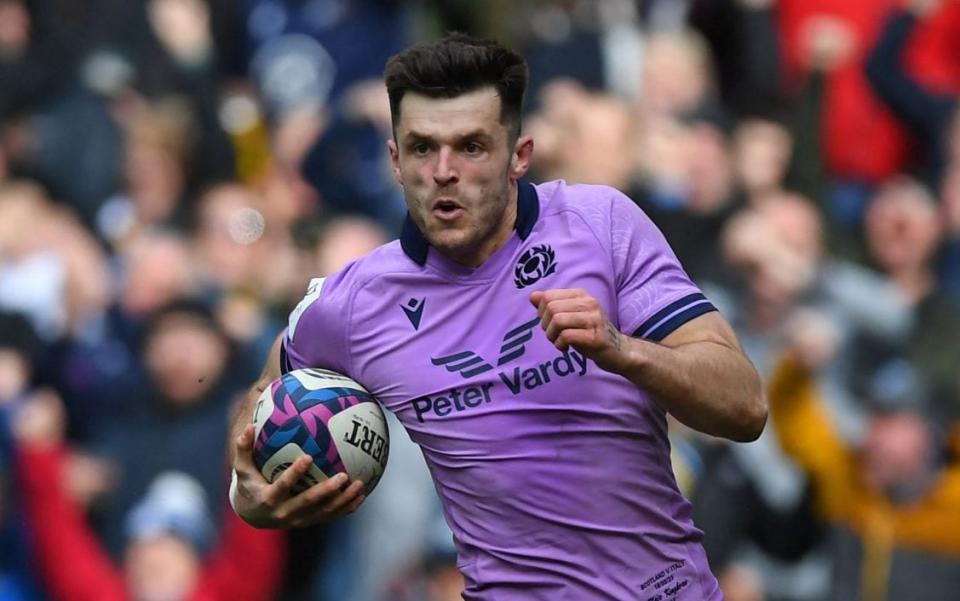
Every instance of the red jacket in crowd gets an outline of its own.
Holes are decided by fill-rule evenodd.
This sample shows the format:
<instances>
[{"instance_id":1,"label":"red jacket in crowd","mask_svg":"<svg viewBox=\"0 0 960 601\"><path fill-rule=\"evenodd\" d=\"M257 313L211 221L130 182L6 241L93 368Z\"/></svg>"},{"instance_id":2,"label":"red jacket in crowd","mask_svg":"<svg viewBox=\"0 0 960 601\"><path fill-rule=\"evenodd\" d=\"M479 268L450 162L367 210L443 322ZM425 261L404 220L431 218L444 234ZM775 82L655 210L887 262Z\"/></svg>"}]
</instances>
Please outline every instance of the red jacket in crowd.
<instances>
[{"instance_id":1,"label":"red jacket in crowd","mask_svg":"<svg viewBox=\"0 0 960 601\"><path fill-rule=\"evenodd\" d=\"M910 158L910 140L904 129L873 93L864 75L863 63L892 9L902 4L903 0L781 0L778 4L779 19L787 71L795 81L802 76L804 60L804 31L810 19L820 14L842 18L850 26L857 40L856 56L830 76L825 98L823 130L827 166L831 172L843 178L864 182L877 183L901 170ZM909 47L907 67L920 81L941 91L960 91L960 2L947 2L942 10L920 25Z\"/></svg>"},{"instance_id":2,"label":"red jacket in crowd","mask_svg":"<svg viewBox=\"0 0 960 601\"><path fill-rule=\"evenodd\" d=\"M45 450L29 448L21 451L18 459L24 507L35 550L39 578L53 600L60 601L130 601L122 571L113 563L87 523L84 513L68 496L62 484L62 469L67 454L64 449ZM241 521L232 510L227 510L221 537L201 573L197 587L187 599L191 601L267 601L276 597L279 589L285 561L285 546L282 532L256 529Z\"/></svg>"}]
</instances>

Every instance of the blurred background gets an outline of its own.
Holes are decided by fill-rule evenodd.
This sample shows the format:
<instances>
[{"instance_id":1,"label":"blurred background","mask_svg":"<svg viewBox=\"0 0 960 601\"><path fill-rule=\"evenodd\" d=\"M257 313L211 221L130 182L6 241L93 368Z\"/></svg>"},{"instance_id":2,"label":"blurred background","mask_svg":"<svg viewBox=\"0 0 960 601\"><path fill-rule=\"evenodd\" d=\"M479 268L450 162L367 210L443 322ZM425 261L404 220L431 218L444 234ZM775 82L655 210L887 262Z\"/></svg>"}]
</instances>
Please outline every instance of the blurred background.
<instances>
[{"instance_id":1,"label":"blurred background","mask_svg":"<svg viewBox=\"0 0 960 601\"><path fill-rule=\"evenodd\" d=\"M672 425L675 473L693 508L712 565L730 601L960 600L960 2L951 0L112 0L0 0L0 600L174 600L448 601L462 590L452 544L418 450L393 423L392 457L380 489L350 518L330 526L288 533L252 530L227 508L225 441L233 405L258 373L270 344L311 277L323 275L396 236L406 210L384 151L390 116L381 77L385 60L410 42L457 30L502 40L527 55L532 70L524 126L536 139L532 179L611 184L628 193L663 229L686 269L731 322L767 384L772 418L759 442L734 446Z\"/></svg>"}]
</instances>

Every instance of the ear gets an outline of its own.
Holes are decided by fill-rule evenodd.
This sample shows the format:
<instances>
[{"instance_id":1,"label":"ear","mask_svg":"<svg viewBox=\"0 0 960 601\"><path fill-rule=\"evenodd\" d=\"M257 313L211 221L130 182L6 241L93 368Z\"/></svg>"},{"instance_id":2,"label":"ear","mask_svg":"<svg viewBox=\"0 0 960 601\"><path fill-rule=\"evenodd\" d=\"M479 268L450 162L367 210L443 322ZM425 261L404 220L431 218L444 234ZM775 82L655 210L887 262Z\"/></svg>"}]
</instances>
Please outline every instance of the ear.
<instances>
[{"instance_id":1,"label":"ear","mask_svg":"<svg viewBox=\"0 0 960 601\"><path fill-rule=\"evenodd\" d=\"M391 168L393 176L399 185L403 185L402 177L399 165L399 151L395 141L393 138L387 140L387 146L391 162Z\"/></svg>"},{"instance_id":2,"label":"ear","mask_svg":"<svg viewBox=\"0 0 960 601\"><path fill-rule=\"evenodd\" d=\"M515 144L511 158L509 170L509 176L511 183L514 183L525 175L529 168L532 157L534 146L533 138L529 134L518 138Z\"/></svg>"}]
</instances>

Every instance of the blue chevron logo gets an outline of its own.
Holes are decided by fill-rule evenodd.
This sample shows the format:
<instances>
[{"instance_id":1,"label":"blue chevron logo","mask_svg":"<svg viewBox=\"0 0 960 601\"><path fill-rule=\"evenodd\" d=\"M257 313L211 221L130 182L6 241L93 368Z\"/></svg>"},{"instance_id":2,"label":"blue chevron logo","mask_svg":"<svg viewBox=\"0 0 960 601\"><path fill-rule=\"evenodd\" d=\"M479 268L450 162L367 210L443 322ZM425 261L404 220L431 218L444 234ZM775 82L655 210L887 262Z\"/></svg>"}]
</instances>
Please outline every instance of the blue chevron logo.
<instances>
[{"instance_id":1,"label":"blue chevron logo","mask_svg":"<svg viewBox=\"0 0 960 601\"><path fill-rule=\"evenodd\" d=\"M469 378L493 369L491 365L485 362L482 357L471 351L465 351L438 358L431 358L432 364L436 366L443 366L449 372L455 373L459 372L462 377Z\"/></svg>"},{"instance_id":2,"label":"blue chevron logo","mask_svg":"<svg viewBox=\"0 0 960 601\"><path fill-rule=\"evenodd\" d=\"M477 352L467 350L444 356L430 359L433 365L444 367L448 372L458 373L464 378L469 378L492 370L493 366L485 361ZM522 356L525 352L525 344L532 339L532 331L540 322L541 318L537 317L510 330L503 337L497 362L498 368Z\"/></svg>"},{"instance_id":3,"label":"blue chevron logo","mask_svg":"<svg viewBox=\"0 0 960 601\"><path fill-rule=\"evenodd\" d=\"M499 357L497 363L498 367L506 363L523 355L525 351L524 344L532 338L532 329L542 321L537 317L509 331L504 335Z\"/></svg>"}]
</instances>

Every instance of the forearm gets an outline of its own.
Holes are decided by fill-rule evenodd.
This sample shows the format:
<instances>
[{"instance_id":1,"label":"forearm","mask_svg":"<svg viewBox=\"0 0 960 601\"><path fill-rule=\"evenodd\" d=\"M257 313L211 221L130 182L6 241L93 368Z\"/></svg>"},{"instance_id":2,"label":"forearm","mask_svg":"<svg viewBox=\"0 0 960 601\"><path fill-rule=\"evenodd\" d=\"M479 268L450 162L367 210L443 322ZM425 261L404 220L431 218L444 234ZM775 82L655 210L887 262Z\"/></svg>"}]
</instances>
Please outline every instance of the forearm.
<instances>
[{"instance_id":1,"label":"forearm","mask_svg":"<svg viewBox=\"0 0 960 601\"><path fill-rule=\"evenodd\" d=\"M865 67L866 76L874 91L897 116L902 121L917 134L927 139L936 138L944 122L944 117L953 107L953 98L946 98L934 94L908 73L904 64L904 56L909 39L917 24L917 17L908 11L895 12L887 22L879 41L868 56Z\"/></svg>"},{"instance_id":2,"label":"forearm","mask_svg":"<svg viewBox=\"0 0 960 601\"><path fill-rule=\"evenodd\" d=\"M72 502L63 486L63 469L67 457L65 448L46 449L26 446L17 453L19 478L25 506L25 514L35 546L37 566L53 599L121 601L126 599L123 577L118 568L113 565L86 521L81 508Z\"/></svg>"},{"instance_id":3,"label":"forearm","mask_svg":"<svg viewBox=\"0 0 960 601\"><path fill-rule=\"evenodd\" d=\"M750 441L758 438L766 421L767 409L758 374L743 353L731 327L717 311L711 310L690 319L656 342L631 337L623 333L606 317L598 301L583 289L556 289L531 293L530 301L538 310L546 336L562 352L573 346L602 369L623 376L658 399L662 407L683 423L701 432L738 441Z\"/></svg>"},{"instance_id":4,"label":"forearm","mask_svg":"<svg viewBox=\"0 0 960 601\"><path fill-rule=\"evenodd\" d=\"M766 420L767 408L759 378L753 366L739 350L718 341L701 341L680 345L672 348L637 338L622 336L623 362L612 370L628 379L638 387L652 394L664 409L685 425L704 433L743 442L755 440L761 433Z\"/></svg>"}]
</instances>

